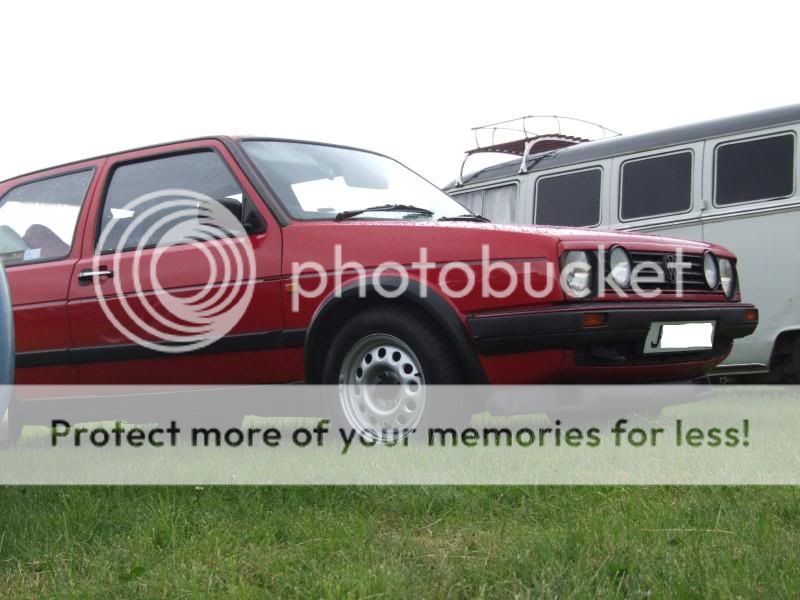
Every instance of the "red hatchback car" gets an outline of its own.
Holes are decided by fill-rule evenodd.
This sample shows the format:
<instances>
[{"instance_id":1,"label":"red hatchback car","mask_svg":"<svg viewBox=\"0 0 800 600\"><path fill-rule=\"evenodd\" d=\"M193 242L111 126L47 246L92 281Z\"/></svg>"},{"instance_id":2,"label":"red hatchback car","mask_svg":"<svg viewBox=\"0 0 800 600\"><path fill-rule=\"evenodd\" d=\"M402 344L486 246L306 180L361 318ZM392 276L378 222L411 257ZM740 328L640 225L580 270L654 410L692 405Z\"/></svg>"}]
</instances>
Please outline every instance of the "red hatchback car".
<instances>
[{"instance_id":1,"label":"red hatchback car","mask_svg":"<svg viewBox=\"0 0 800 600\"><path fill-rule=\"evenodd\" d=\"M638 382L684 380L699 377L726 358L734 340L754 332L758 317L755 308L740 301L733 254L721 247L685 240L574 229L494 225L473 214L425 180L390 158L359 149L290 140L218 137L167 144L113 154L33 173L0 183L0 254L11 285L17 340L17 384L190 383L194 384L300 382L355 385L403 384L412 390L425 384L464 383L521 384L548 382Z\"/></svg>"}]
</instances>

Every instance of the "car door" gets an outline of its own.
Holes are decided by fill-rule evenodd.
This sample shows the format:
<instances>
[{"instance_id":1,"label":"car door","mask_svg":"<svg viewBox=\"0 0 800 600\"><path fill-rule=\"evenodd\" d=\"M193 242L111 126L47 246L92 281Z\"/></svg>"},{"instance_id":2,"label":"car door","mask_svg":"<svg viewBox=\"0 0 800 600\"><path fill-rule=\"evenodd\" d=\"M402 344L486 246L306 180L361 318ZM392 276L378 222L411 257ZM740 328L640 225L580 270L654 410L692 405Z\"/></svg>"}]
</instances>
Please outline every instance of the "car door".
<instances>
[{"instance_id":1,"label":"car door","mask_svg":"<svg viewBox=\"0 0 800 600\"><path fill-rule=\"evenodd\" d=\"M82 382L92 384L136 383L141 384L183 383L194 384L281 382L286 376L283 366L287 342L283 330L280 272L282 231L222 143L211 139L122 154L109 159L102 176L101 190L94 203L92 223L84 236L84 250L70 283L68 311L73 343L72 355ZM209 238L201 208L212 203L240 227Z\"/></svg>"},{"instance_id":2,"label":"car door","mask_svg":"<svg viewBox=\"0 0 800 600\"><path fill-rule=\"evenodd\" d=\"M70 358L69 350L71 342L66 309L67 295L73 271L81 252L81 234L88 212L83 209L102 161L91 161L16 180L0 190L0 258L5 264L12 298L16 335L16 366L15 379L17 384L78 384L78 373Z\"/></svg>"}]
</instances>

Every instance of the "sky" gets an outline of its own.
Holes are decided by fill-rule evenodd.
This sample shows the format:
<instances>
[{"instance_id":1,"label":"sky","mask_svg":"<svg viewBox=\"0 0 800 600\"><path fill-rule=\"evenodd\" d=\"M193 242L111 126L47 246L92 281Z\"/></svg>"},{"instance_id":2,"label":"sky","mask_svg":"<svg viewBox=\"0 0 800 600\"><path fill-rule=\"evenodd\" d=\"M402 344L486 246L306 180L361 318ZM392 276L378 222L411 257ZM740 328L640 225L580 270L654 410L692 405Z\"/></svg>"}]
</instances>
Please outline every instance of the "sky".
<instances>
[{"instance_id":1,"label":"sky","mask_svg":"<svg viewBox=\"0 0 800 600\"><path fill-rule=\"evenodd\" d=\"M472 126L530 114L558 114L593 120L626 134L799 102L796 31L800 7L786 2L630 2L382 1L362 2L173 2L144 0L134 3L0 3L0 74L0 180L46 166L143 145L210 134L249 134L317 140L369 148L391 155L441 186L455 177L463 152L472 146Z\"/></svg>"}]
</instances>

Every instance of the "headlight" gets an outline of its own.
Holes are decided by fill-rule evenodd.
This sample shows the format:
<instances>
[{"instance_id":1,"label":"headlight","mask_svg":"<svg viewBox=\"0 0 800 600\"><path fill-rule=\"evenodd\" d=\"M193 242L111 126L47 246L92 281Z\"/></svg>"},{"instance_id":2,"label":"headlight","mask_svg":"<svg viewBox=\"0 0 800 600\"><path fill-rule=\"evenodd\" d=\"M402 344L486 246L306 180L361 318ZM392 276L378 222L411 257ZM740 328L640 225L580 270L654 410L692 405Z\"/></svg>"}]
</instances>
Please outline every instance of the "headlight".
<instances>
[{"instance_id":1,"label":"headlight","mask_svg":"<svg viewBox=\"0 0 800 600\"><path fill-rule=\"evenodd\" d=\"M735 269L732 261L722 257L719 261L719 272L721 284L724 292L728 299L733 299L736 289L736 280Z\"/></svg>"},{"instance_id":2,"label":"headlight","mask_svg":"<svg viewBox=\"0 0 800 600\"><path fill-rule=\"evenodd\" d=\"M588 254L583 251L569 251L564 255L563 262L563 269L565 277L564 282L571 293L578 297L585 297L591 290L591 284L592 268L590 263Z\"/></svg>"},{"instance_id":3,"label":"headlight","mask_svg":"<svg viewBox=\"0 0 800 600\"><path fill-rule=\"evenodd\" d=\"M703 264L706 284L711 290L716 289L719 283L719 270L716 258L713 253L706 251L704 254L704 259Z\"/></svg>"},{"instance_id":4,"label":"headlight","mask_svg":"<svg viewBox=\"0 0 800 600\"><path fill-rule=\"evenodd\" d=\"M631 262L627 252L624 248L617 246L611 250L609 257L610 273L614 282L621 287L629 287L631 279Z\"/></svg>"}]
</instances>

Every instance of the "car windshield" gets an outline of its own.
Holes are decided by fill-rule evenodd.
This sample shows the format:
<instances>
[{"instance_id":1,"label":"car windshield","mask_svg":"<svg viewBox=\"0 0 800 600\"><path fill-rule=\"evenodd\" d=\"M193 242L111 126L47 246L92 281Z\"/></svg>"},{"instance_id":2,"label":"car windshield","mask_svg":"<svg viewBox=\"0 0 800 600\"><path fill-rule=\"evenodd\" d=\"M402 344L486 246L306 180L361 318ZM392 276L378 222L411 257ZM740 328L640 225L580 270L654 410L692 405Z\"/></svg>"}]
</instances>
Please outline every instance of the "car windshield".
<instances>
[{"instance_id":1,"label":"car windshield","mask_svg":"<svg viewBox=\"0 0 800 600\"><path fill-rule=\"evenodd\" d=\"M245 141L242 146L295 219L333 219L351 211L360 211L372 207L381 207L381 210L363 212L347 218L368 219L436 220L445 217L455 217L469 213L466 209L426 180L392 159L365 151L299 142L273 141Z\"/></svg>"}]
</instances>

